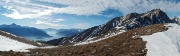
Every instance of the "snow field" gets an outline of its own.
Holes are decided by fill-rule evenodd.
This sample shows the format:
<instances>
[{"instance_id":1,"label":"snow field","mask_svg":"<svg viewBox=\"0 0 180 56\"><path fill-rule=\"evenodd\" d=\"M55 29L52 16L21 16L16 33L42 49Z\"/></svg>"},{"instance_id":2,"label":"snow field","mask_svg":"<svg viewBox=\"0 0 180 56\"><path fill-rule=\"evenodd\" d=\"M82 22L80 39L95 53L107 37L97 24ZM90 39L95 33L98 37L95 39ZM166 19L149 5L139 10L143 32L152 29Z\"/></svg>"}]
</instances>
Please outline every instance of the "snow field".
<instances>
[{"instance_id":1,"label":"snow field","mask_svg":"<svg viewBox=\"0 0 180 56\"><path fill-rule=\"evenodd\" d=\"M147 41L147 42L146 46L148 50L147 55L148 56L180 56L180 52L179 54L180 49L178 48L180 48L179 44L180 44L179 42L180 38L180 33L179 35L180 31L180 26L179 26L176 24L167 24L169 25L165 25L169 28L167 31L155 33L151 35L146 36L142 36L143 40L146 41Z\"/></svg>"},{"instance_id":2,"label":"snow field","mask_svg":"<svg viewBox=\"0 0 180 56\"><path fill-rule=\"evenodd\" d=\"M3 36L0 35L0 51L10 51L10 50L23 52L27 52L30 50L26 50L30 48L35 48L36 46L31 45L27 44L14 40L7 37Z\"/></svg>"}]
</instances>

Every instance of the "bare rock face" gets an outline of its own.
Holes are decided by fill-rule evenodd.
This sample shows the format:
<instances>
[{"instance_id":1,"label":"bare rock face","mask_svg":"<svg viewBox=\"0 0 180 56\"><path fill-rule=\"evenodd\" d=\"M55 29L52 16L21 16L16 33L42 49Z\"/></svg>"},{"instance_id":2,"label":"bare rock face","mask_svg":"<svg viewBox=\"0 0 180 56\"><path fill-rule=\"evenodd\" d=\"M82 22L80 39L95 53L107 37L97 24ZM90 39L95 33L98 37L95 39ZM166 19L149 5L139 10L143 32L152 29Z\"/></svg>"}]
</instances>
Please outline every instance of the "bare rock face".
<instances>
[{"instance_id":1,"label":"bare rock face","mask_svg":"<svg viewBox=\"0 0 180 56\"><path fill-rule=\"evenodd\" d=\"M173 21L171 20L170 20L168 16L167 16L165 12L164 12L159 9L154 9L154 10L141 14L133 13L126 15L127 16L123 18L125 19L123 22L122 26L127 26L125 27L129 30L130 29L132 29L145 26L155 24L159 24L170 23Z\"/></svg>"},{"instance_id":2,"label":"bare rock face","mask_svg":"<svg viewBox=\"0 0 180 56\"><path fill-rule=\"evenodd\" d=\"M88 39L101 36L101 37L105 37L100 35L106 35L104 34L110 33L110 34L116 31L125 30L127 30L125 31L133 29L146 26L150 25L157 24L172 23L173 21L169 19L169 18L166 13L159 9L155 9L150 11L149 11L145 13L140 14L136 13L131 13L124 16L114 18L106 23L101 25L92 27L80 33L70 37L56 39L48 41L47 40L47 44L58 45L69 45L80 42L85 41Z\"/></svg>"},{"instance_id":3,"label":"bare rock face","mask_svg":"<svg viewBox=\"0 0 180 56\"><path fill-rule=\"evenodd\" d=\"M179 24L180 26L180 17L179 19L176 15L172 20L173 22Z\"/></svg>"}]
</instances>

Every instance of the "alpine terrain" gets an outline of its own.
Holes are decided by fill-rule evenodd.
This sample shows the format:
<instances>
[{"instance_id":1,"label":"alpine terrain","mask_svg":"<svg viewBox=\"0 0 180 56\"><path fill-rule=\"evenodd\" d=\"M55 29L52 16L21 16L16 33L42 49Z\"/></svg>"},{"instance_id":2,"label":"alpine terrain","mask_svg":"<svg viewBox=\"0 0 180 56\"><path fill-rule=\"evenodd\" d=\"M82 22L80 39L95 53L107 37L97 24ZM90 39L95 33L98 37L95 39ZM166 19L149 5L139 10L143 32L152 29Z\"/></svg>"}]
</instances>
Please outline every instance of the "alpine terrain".
<instances>
[{"instance_id":1,"label":"alpine terrain","mask_svg":"<svg viewBox=\"0 0 180 56\"><path fill-rule=\"evenodd\" d=\"M103 37L110 36L115 34L119 34L121 32L127 31L133 29L146 26L155 24L159 24L172 23L173 21L167 16L165 12L164 12L159 9L154 9L154 10L144 13L140 14L134 13L128 14L124 16L114 18L106 23L98 26L95 26L84 31L79 34L77 34L68 38L61 38L53 40L51 40L47 42L48 44L57 45L65 45L74 44L80 42L85 41L89 40L88 41L96 39L99 39Z\"/></svg>"},{"instance_id":2,"label":"alpine terrain","mask_svg":"<svg viewBox=\"0 0 180 56\"><path fill-rule=\"evenodd\" d=\"M0 45L0 49L1 47L0 51L11 51L9 50L14 51L26 52L30 50L26 50L30 48L35 48L39 46L42 46L44 44L36 42L25 39L26 38L19 37L13 34L7 33L9 32L0 31L0 42L1 40Z\"/></svg>"},{"instance_id":3,"label":"alpine terrain","mask_svg":"<svg viewBox=\"0 0 180 56\"><path fill-rule=\"evenodd\" d=\"M113 19L101 25L92 27L85 30L81 30L83 31L74 35L51 40L44 43L35 42L26 40L26 39L21 38L3 31L0 31L0 40L2 44L0 44L0 48L4 48L0 50L0 56L51 56L180 56L180 42L179 44L180 39L180 35L177 33L180 33L180 28L179 23L180 19L177 17L173 18L175 19L170 19L167 15L166 13L159 9L154 9L150 11L147 11L149 12L138 14L140 13L132 13L122 16L113 18ZM19 52L19 50L22 50L27 52ZM74 32L69 31L72 33ZM63 32L58 32L61 33Z\"/></svg>"}]
</instances>

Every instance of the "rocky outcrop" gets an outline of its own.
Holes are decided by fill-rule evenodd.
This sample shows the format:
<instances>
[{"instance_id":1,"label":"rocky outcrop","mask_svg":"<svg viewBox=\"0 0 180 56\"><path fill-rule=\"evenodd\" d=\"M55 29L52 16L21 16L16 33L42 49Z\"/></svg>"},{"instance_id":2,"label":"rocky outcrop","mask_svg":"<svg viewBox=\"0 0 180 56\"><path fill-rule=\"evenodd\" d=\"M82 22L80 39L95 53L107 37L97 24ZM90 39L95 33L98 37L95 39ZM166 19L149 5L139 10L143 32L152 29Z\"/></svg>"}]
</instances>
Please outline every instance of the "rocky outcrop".
<instances>
[{"instance_id":1,"label":"rocky outcrop","mask_svg":"<svg viewBox=\"0 0 180 56\"><path fill-rule=\"evenodd\" d=\"M172 20L173 22L179 24L180 26L180 17L179 19L176 15Z\"/></svg>"}]
</instances>

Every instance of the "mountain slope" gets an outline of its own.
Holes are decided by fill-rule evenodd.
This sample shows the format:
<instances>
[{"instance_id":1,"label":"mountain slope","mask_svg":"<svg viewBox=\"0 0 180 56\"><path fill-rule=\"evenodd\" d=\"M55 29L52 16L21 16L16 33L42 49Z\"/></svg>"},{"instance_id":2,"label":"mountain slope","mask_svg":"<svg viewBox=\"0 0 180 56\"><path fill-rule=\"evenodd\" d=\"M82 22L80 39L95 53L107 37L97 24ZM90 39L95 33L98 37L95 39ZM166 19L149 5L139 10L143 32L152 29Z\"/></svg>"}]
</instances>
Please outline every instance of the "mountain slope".
<instances>
[{"instance_id":1,"label":"mountain slope","mask_svg":"<svg viewBox=\"0 0 180 56\"><path fill-rule=\"evenodd\" d=\"M0 35L11 39L16 40L23 43L30 44L36 46L42 46L40 45L36 42L29 40L26 39L15 35L10 33L6 32L0 30Z\"/></svg>"},{"instance_id":2,"label":"mountain slope","mask_svg":"<svg viewBox=\"0 0 180 56\"><path fill-rule=\"evenodd\" d=\"M150 35L157 32L161 32L166 30L169 29L162 24L154 24L156 25L152 25L144 27L133 29L126 32L124 32L115 36L110 37L106 39L96 42L83 45L71 46L60 46L59 48L47 49L33 49L31 50L32 54L34 52L40 52L38 53L46 55L61 56L80 56L78 55L83 56L142 56L146 55L147 50L145 45L147 42L142 40L141 38L133 38L133 36L139 36ZM46 53L49 52L51 53Z\"/></svg>"},{"instance_id":3,"label":"mountain slope","mask_svg":"<svg viewBox=\"0 0 180 56\"><path fill-rule=\"evenodd\" d=\"M147 41L147 42L146 46L148 50L147 55L148 56L180 56L180 45L179 47L180 43L180 37L179 39L180 34L179 36L180 30L180 26L176 24L169 24L167 25L166 25L169 29L166 31L155 33L151 35L146 36L142 36L143 40L146 41Z\"/></svg>"},{"instance_id":4,"label":"mountain slope","mask_svg":"<svg viewBox=\"0 0 180 56\"><path fill-rule=\"evenodd\" d=\"M0 42L1 40L0 45L0 49L1 47L0 51L11 51L9 50L18 51L29 51L25 49L34 48L37 47L32 45L31 45L20 42L6 37L2 36L0 36Z\"/></svg>"},{"instance_id":5,"label":"mountain slope","mask_svg":"<svg viewBox=\"0 0 180 56\"><path fill-rule=\"evenodd\" d=\"M16 51L29 51L27 50L25 49L34 48L38 46L42 46L37 42L31 41L17 36L3 31L0 31L0 49L1 47L0 51L7 51L11 50Z\"/></svg>"},{"instance_id":6,"label":"mountain slope","mask_svg":"<svg viewBox=\"0 0 180 56\"><path fill-rule=\"evenodd\" d=\"M48 44L57 45L70 45L76 43L85 41L89 39L93 38L95 38L91 40L98 39L104 37L106 36L104 35L111 35L111 33L117 33L123 30L125 30L125 31L137 28L146 26L154 24L161 24L168 23L172 23L173 21L169 19L170 18L166 15L167 14L159 9L154 9L154 10L144 13L140 14L134 13L128 14L125 16L118 17L114 18L106 23L98 26L95 26L84 31L80 33L75 35L68 38L61 38L48 41L47 42Z\"/></svg>"},{"instance_id":7,"label":"mountain slope","mask_svg":"<svg viewBox=\"0 0 180 56\"><path fill-rule=\"evenodd\" d=\"M47 33L39 29L31 27L28 27L17 25L14 23L10 25L0 25L0 30L8 32L15 35L27 38L33 40L33 38L37 38L50 37Z\"/></svg>"},{"instance_id":8,"label":"mountain slope","mask_svg":"<svg viewBox=\"0 0 180 56\"><path fill-rule=\"evenodd\" d=\"M133 37L135 36L139 36L152 35L153 33L160 32L168 30L169 29L162 24L154 24L156 25L152 25L144 27L133 29L126 32L124 32L115 36L110 37L107 39L101 40L101 41L88 44L84 45L70 46L59 46L58 48L44 49L40 48L36 49L31 49L30 52L12 52L14 53L6 52L0 52L1 55L4 56L10 55L12 56L27 55L27 54L31 56L35 55L38 56L80 56L78 55L83 56L114 56L144 56L149 53L146 52L150 49L147 50L145 44L149 42L147 42L142 39L138 37Z\"/></svg>"}]
</instances>

